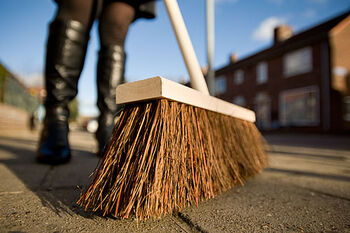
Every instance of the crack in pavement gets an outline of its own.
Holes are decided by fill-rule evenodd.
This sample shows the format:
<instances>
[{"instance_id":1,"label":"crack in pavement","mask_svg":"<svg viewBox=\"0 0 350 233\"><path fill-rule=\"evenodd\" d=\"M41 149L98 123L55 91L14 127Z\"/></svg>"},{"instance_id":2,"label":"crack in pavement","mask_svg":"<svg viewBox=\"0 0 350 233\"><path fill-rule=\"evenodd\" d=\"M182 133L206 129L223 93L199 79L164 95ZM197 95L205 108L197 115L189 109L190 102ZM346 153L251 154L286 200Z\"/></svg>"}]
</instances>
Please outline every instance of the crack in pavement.
<instances>
[{"instance_id":1,"label":"crack in pavement","mask_svg":"<svg viewBox=\"0 0 350 233\"><path fill-rule=\"evenodd\" d=\"M191 228L191 232L204 233L209 233L209 232L205 230L200 226L196 223L191 220L189 216L187 216L184 214L180 212L176 212L172 215L175 219L179 220L184 223ZM186 229L185 231L187 232Z\"/></svg>"},{"instance_id":2,"label":"crack in pavement","mask_svg":"<svg viewBox=\"0 0 350 233\"><path fill-rule=\"evenodd\" d=\"M51 182L49 183L49 187L48 187L49 189L52 184L52 177L51 175L55 169L54 169L55 167L54 166L50 166L44 175L40 182L39 186L39 190L41 190L43 186L44 187L46 185L47 181Z\"/></svg>"}]
</instances>

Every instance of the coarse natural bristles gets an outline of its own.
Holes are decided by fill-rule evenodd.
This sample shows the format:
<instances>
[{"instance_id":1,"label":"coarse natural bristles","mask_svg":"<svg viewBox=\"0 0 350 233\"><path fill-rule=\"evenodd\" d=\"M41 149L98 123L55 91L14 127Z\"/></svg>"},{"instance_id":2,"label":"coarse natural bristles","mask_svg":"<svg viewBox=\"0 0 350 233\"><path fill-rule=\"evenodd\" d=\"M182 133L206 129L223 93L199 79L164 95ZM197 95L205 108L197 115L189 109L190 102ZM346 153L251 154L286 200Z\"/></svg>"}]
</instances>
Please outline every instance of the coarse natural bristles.
<instances>
[{"instance_id":1,"label":"coarse natural bristles","mask_svg":"<svg viewBox=\"0 0 350 233\"><path fill-rule=\"evenodd\" d=\"M125 106L114 129L111 141L104 156L94 172L92 182L88 188L80 197L78 204L94 211L100 211L103 215L110 214L116 217L128 218L132 214L138 219L156 218L193 204L197 205L200 201L212 198L216 195L229 189L236 184L243 184L246 178L261 172L267 162L264 149L262 136L252 122L245 121L177 102L163 99L145 103L132 104Z\"/></svg>"}]
</instances>

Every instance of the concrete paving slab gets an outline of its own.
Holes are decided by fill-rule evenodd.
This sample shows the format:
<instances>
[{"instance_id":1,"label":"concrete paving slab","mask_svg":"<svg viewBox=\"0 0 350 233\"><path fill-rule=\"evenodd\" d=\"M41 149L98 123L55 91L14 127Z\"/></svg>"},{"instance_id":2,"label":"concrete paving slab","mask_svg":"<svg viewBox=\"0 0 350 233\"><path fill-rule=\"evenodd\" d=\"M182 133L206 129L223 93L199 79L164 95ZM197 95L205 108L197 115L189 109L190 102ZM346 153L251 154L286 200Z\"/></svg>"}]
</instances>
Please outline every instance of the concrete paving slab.
<instances>
[{"instance_id":1,"label":"concrete paving slab","mask_svg":"<svg viewBox=\"0 0 350 233\"><path fill-rule=\"evenodd\" d=\"M2 184L0 190L0 192L19 189L24 189L22 188L18 188L24 186L30 189L34 189L39 188L42 182L45 175L49 170L48 166L35 163L34 157L34 153L36 142L33 140L23 140L10 137L5 138L0 136L0 166L3 168L0 168L0 175Z\"/></svg>"},{"instance_id":2,"label":"concrete paving slab","mask_svg":"<svg viewBox=\"0 0 350 233\"><path fill-rule=\"evenodd\" d=\"M137 222L131 219L127 220L117 220L110 218L105 218L89 213L84 212L75 207L77 214L71 207L60 201L73 195L70 194L75 190L65 189L67 190L57 190L49 192L44 191L36 192L25 192L14 194L9 194L0 196L1 200L0 217L0 232L35 232L39 233L44 232L184 232L170 216L160 220L143 222ZM75 193L74 197L78 196ZM66 200L69 202L72 200Z\"/></svg>"},{"instance_id":3,"label":"concrete paving slab","mask_svg":"<svg viewBox=\"0 0 350 233\"><path fill-rule=\"evenodd\" d=\"M93 172L97 165L99 160L96 155L92 153L74 150L72 153L73 155L71 162L65 165L52 167L49 174L47 179L45 181L45 187L55 188L66 187L78 187L76 186L82 187L88 185L90 180L90 176L92 172Z\"/></svg>"},{"instance_id":4,"label":"concrete paving slab","mask_svg":"<svg viewBox=\"0 0 350 233\"><path fill-rule=\"evenodd\" d=\"M279 179L277 175L267 172L254 179L248 181L244 187L237 187L207 202L203 203L197 208L189 208L181 212L185 215L193 222L200 225L206 232L301 232L305 231L310 232L322 232L326 231L339 232L350 232L350 215L348 211L350 208L350 204L349 200L337 198L319 193L315 191L291 184L283 179Z\"/></svg>"},{"instance_id":5,"label":"concrete paving slab","mask_svg":"<svg viewBox=\"0 0 350 233\"><path fill-rule=\"evenodd\" d=\"M0 191L0 195L8 193L17 192L22 192L26 189L27 189L24 183L13 174L11 170L8 169L5 165L1 164L0 165L0 174L1 180Z\"/></svg>"}]
</instances>

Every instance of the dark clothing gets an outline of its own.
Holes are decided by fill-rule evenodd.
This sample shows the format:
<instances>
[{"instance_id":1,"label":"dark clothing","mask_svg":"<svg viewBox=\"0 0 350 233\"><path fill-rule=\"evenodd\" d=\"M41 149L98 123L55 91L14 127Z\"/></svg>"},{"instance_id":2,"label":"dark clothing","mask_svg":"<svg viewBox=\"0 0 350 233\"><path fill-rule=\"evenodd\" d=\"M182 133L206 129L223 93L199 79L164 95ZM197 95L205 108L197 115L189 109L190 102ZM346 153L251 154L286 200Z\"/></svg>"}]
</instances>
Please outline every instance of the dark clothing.
<instances>
[{"instance_id":1,"label":"dark clothing","mask_svg":"<svg viewBox=\"0 0 350 233\"><path fill-rule=\"evenodd\" d=\"M123 2L128 4L135 8L135 17L134 21L140 18L142 18L151 19L156 17L156 1L154 0L93 0L97 2L94 3L97 9L95 9L96 13L96 18L98 18L102 10L102 7L113 2ZM60 1L61 0L53 0L59 5Z\"/></svg>"},{"instance_id":2,"label":"dark clothing","mask_svg":"<svg viewBox=\"0 0 350 233\"><path fill-rule=\"evenodd\" d=\"M156 4L155 0L104 0L104 4L107 4L113 2L123 2L130 5L134 7L135 11L135 20L142 18L150 19L155 18L156 14Z\"/></svg>"}]
</instances>

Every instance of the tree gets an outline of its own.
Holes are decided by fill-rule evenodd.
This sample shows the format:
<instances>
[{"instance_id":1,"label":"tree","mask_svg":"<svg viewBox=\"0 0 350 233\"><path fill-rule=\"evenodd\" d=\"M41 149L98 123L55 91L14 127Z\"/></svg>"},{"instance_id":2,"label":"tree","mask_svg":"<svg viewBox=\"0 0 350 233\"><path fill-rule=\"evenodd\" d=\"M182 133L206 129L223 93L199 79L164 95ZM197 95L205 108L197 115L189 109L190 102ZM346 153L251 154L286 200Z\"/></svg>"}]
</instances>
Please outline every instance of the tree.
<instances>
[{"instance_id":1,"label":"tree","mask_svg":"<svg viewBox=\"0 0 350 233\"><path fill-rule=\"evenodd\" d=\"M70 111L70 114L69 121L76 121L77 117L78 119L79 113L79 105L78 98L76 97L69 103L68 107Z\"/></svg>"}]
</instances>

